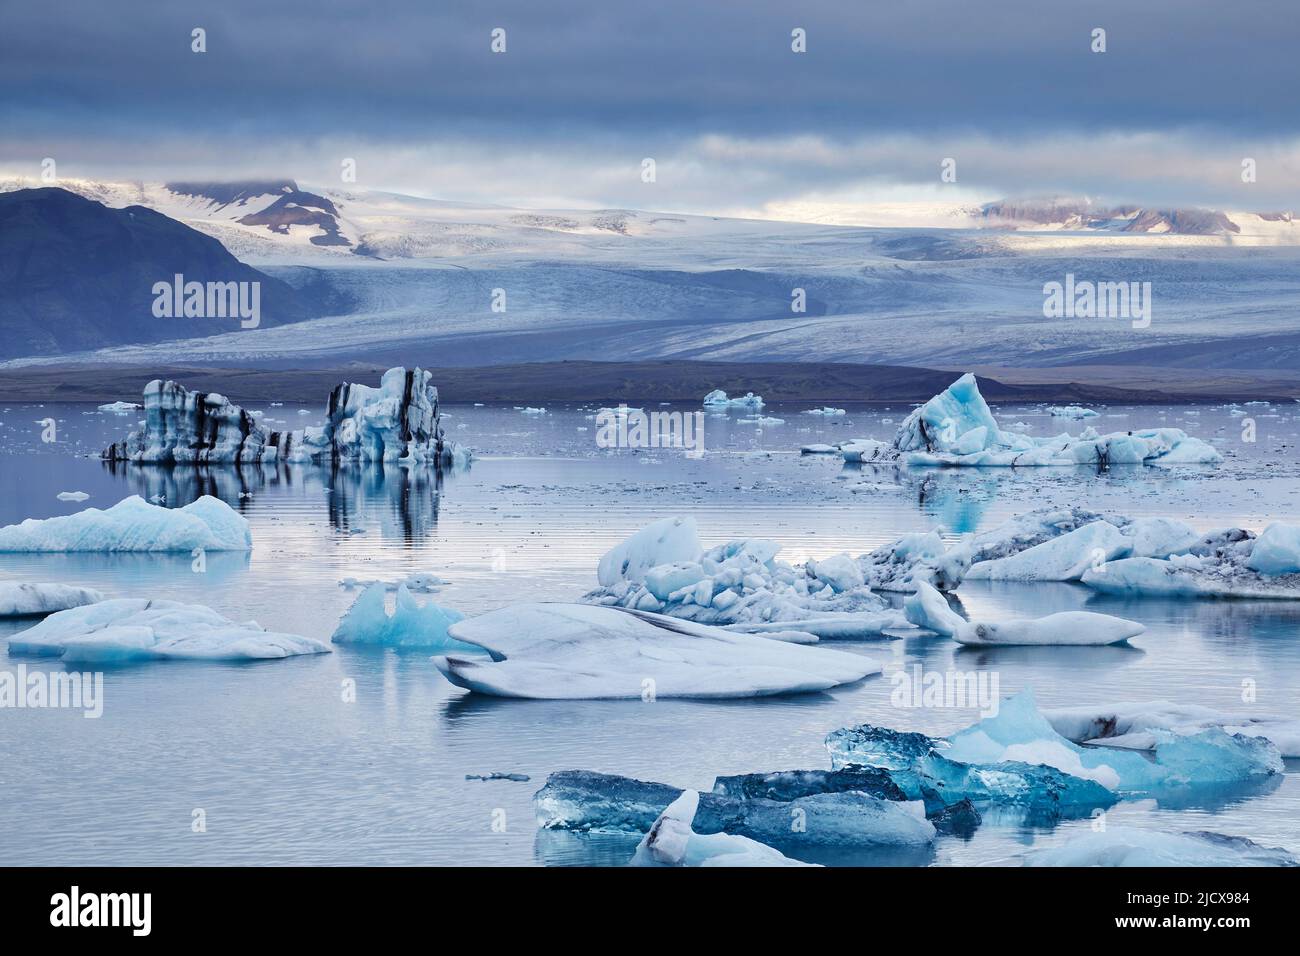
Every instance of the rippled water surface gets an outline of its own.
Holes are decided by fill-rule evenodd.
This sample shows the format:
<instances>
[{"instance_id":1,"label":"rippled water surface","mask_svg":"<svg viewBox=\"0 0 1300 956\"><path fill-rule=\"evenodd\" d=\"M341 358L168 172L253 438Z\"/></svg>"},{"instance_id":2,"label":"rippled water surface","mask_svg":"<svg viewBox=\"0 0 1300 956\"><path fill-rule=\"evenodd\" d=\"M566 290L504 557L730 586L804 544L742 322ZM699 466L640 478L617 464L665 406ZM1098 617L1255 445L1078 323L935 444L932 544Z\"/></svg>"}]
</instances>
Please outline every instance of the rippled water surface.
<instances>
[{"instance_id":1,"label":"rippled water surface","mask_svg":"<svg viewBox=\"0 0 1300 956\"><path fill-rule=\"evenodd\" d=\"M1201 528L1300 520L1299 407L1110 408L1091 423L1103 431L1169 424L1214 441L1228 458L1218 467L946 471L852 468L833 458L798 455L800 444L857 437L889 438L908 407L862 410L824 421L787 406L765 410L785 423L759 426L736 414L706 418L704 457L692 460L676 450L598 450L591 409L555 408L537 417L509 407L447 407L444 427L480 456L468 471L443 476L373 468L334 473L317 467L185 470L105 466L92 455L131 426L136 417L98 413L91 405L0 405L0 524L109 505L134 492L176 507L209 492L246 514L255 540L250 555L208 554L206 574L193 573L189 555L0 555L0 579L86 584L120 596L146 596L206 604L232 618L326 639L356 594L339 585L344 577L393 579L421 570L448 580L435 599L472 615L515 600L573 600L594 586L598 556L631 532L665 514L694 514L707 545L749 535L775 539L787 561L869 550L906 532L941 526L954 537L1038 506L1076 504L1104 511L1176 517ZM825 693L759 701L535 702L478 698L449 686L423 654L338 646L334 654L252 664L155 663L108 670L103 718L58 710L0 710L0 856L8 863L624 863L630 841L537 831L530 796L555 769L585 768L707 789L716 774L829 766L822 739L830 729L867 722L943 735L979 717L975 710L891 707L888 676ZM966 583L959 592L967 611L982 616L1034 616L1080 607L1135 618L1149 628L1130 648L969 649L939 638L836 643L899 667L996 673L1003 695L1031 686L1042 706L1163 700L1294 715L1300 702L1300 602L1203 602L1101 598L1078 586ZM1262 786L1166 805L1125 803L1110 816L1137 826L1219 830L1300 852L1300 788L1292 762L1287 775ZM829 862L962 864L1014 862L1028 848L1054 844L1089 823L1079 820L1048 830L986 824L969 841L946 836L925 852L816 856ZM996 411L1042 435L1084 427L1014 406ZM276 429L317 422L320 410L253 404ZM529 783L466 781L466 773L528 773ZM42 443L40 421L56 420L58 442ZM1258 687L1258 704L1241 703L1243 680ZM84 504L57 501L60 491L89 492ZM1 643L31 621L4 621ZM202 808L208 832L193 834L190 820ZM21 659L29 668L60 669L59 663ZM356 702L342 700L347 679L356 683ZM1250 418L1256 441L1242 441Z\"/></svg>"}]
</instances>

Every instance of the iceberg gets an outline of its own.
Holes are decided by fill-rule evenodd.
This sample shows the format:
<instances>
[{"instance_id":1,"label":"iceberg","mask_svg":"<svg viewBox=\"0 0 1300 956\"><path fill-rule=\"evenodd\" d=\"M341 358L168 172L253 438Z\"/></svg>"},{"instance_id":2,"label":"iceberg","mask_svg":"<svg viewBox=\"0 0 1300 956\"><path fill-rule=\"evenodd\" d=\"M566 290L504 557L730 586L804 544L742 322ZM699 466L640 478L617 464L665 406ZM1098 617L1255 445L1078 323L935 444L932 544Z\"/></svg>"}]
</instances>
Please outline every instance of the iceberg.
<instances>
[{"instance_id":1,"label":"iceberg","mask_svg":"<svg viewBox=\"0 0 1300 956\"><path fill-rule=\"evenodd\" d=\"M1245 562L1247 568L1262 575L1274 576L1300 573L1300 526L1290 526L1279 523L1272 523L1255 540L1250 553Z\"/></svg>"},{"instance_id":2,"label":"iceberg","mask_svg":"<svg viewBox=\"0 0 1300 956\"><path fill-rule=\"evenodd\" d=\"M331 638L334 643L365 644L402 648L417 648L470 653L479 652L479 648L452 639L448 633L450 627L465 617L453 609L443 609L431 601L421 606L403 583L397 587L393 614L389 615L386 605L387 587L382 583L375 583L364 590L341 620Z\"/></svg>"},{"instance_id":3,"label":"iceberg","mask_svg":"<svg viewBox=\"0 0 1300 956\"><path fill-rule=\"evenodd\" d=\"M0 618L42 615L103 601L105 597L99 590L62 584L37 584L13 582L0 582Z\"/></svg>"},{"instance_id":4,"label":"iceberg","mask_svg":"<svg viewBox=\"0 0 1300 956\"><path fill-rule=\"evenodd\" d=\"M781 546L762 538L741 539L703 551L692 518L662 520L633 535L602 558L598 570L599 587L582 598L584 603L643 611L755 633L796 632L823 637L856 638L878 637L885 629L908 626L904 617L868 587L859 563L846 555L837 555L796 568L777 559Z\"/></svg>"},{"instance_id":5,"label":"iceberg","mask_svg":"<svg viewBox=\"0 0 1300 956\"><path fill-rule=\"evenodd\" d=\"M121 401L116 401L111 403L98 405L98 410L108 412L124 414L143 407L136 403Z\"/></svg>"},{"instance_id":6,"label":"iceberg","mask_svg":"<svg viewBox=\"0 0 1300 956\"><path fill-rule=\"evenodd\" d=\"M131 496L105 510L90 508L73 514L42 519L28 519L19 524L0 528L0 552L172 551L217 550L248 551L253 546L248 521L224 502L211 496L204 496L179 509L170 509L148 503L138 496Z\"/></svg>"},{"instance_id":7,"label":"iceberg","mask_svg":"<svg viewBox=\"0 0 1300 956\"><path fill-rule=\"evenodd\" d=\"M936 804L949 806L964 798L980 805L1019 808L1040 821L1083 815L1127 797L1157 795L1188 787L1232 784L1282 773L1283 764L1277 748L1264 738L1228 733L1216 726L1188 735L1156 733L1153 760L1122 750L1082 747L1058 733L1036 707L1032 693L1027 690L1001 703L998 713L942 740L866 725L834 731L825 738L834 768L875 767L885 769L911 799L923 799L929 809Z\"/></svg>"},{"instance_id":8,"label":"iceberg","mask_svg":"<svg viewBox=\"0 0 1300 956\"><path fill-rule=\"evenodd\" d=\"M144 387L145 421L125 439L106 448L100 457L110 461L165 464L194 463L254 463L264 461L375 461L459 465L469 461L469 453L458 444L444 439L441 429L437 389L430 384L431 373L423 369L396 367L385 372L378 388L346 382L335 387L330 393L325 426L289 431L267 430L254 416L219 393L193 392L172 381L153 380Z\"/></svg>"},{"instance_id":9,"label":"iceberg","mask_svg":"<svg viewBox=\"0 0 1300 956\"><path fill-rule=\"evenodd\" d=\"M1076 405L1070 405L1066 406L1052 406L1048 408L1048 414L1054 417L1059 417L1075 419L1081 419L1098 417L1099 413L1091 409Z\"/></svg>"},{"instance_id":10,"label":"iceberg","mask_svg":"<svg viewBox=\"0 0 1300 956\"><path fill-rule=\"evenodd\" d=\"M764 408L764 400L760 397L749 391L743 397L730 398L725 391L719 389L710 392L704 397L703 404L706 408L720 409L731 408L741 408L758 410Z\"/></svg>"},{"instance_id":11,"label":"iceberg","mask_svg":"<svg viewBox=\"0 0 1300 956\"><path fill-rule=\"evenodd\" d=\"M1206 831L1174 833L1108 826L1104 831L1083 833L1068 840L1060 846L1031 852L1023 860L1024 866L1081 867L1219 867L1298 866L1300 862L1284 849L1265 847L1245 838Z\"/></svg>"},{"instance_id":12,"label":"iceberg","mask_svg":"<svg viewBox=\"0 0 1300 956\"><path fill-rule=\"evenodd\" d=\"M68 491L57 493L56 498L61 501L81 502L87 500L91 496L87 493L79 491L69 492Z\"/></svg>"},{"instance_id":13,"label":"iceberg","mask_svg":"<svg viewBox=\"0 0 1300 956\"><path fill-rule=\"evenodd\" d=\"M1212 446L1175 428L1159 428L1100 435L1090 429L1077 436L1067 434L1046 438L1037 438L1001 429L979 390L975 376L967 373L938 395L914 410L901 424L893 441L890 457L913 465L1022 467L1091 464L1102 467L1118 464L1196 464L1220 462L1223 457Z\"/></svg>"},{"instance_id":14,"label":"iceberg","mask_svg":"<svg viewBox=\"0 0 1300 956\"><path fill-rule=\"evenodd\" d=\"M848 414L845 409L828 406L823 407L805 410L801 414L825 417L842 417Z\"/></svg>"},{"instance_id":15,"label":"iceberg","mask_svg":"<svg viewBox=\"0 0 1300 956\"><path fill-rule=\"evenodd\" d=\"M656 820L638 846L630 865L639 866L737 866L745 867L802 866L812 865L788 858L773 848L743 836L724 833L702 834L694 832L692 825L699 804L699 792L688 789L668 806Z\"/></svg>"},{"instance_id":16,"label":"iceberg","mask_svg":"<svg viewBox=\"0 0 1300 956\"><path fill-rule=\"evenodd\" d=\"M1229 734L1265 738L1275 746L1283 757L1300 759L1300 719L1240 712L1224 712L1200 705L1154 702L1088 706L1046 710L1044 716L1058 733L1076 743L1148 751L1155 749L1159 741L1168 735L1188 736L1216 727Z\"/></svg>"},{"instance_id":17,"label":"iceberg","mask_svg":"<svg viewBox=\"0 0 1300 956\"><path fill-rule=\"evenodd\" d=\"M452 638L484 649L491 660L447 655L433 658L437 667L455 686L495 696L543 699L634 699L649 696L711 698L746 697L825 690L880 672L880 666L866 657L708 627L664 616L582 604L519 604L455 623L447 631Z\"/></svg>"},{"instance_id":18,"label":"iceberg","mask_svg":"<svg viewBox=\"0 0 1300 956\"><path fill-rule=\"evenodd\" d=\"M926 846L935 839L936 830L919 802L882 799L862 791L845 790L795 795L787 800L700 792L692 824L696 834L728 833L779 846L811 845L859 847L868 846ZM543 828L593 832L647 833L666 808L680 798L684 791L668 785L589 771L559 771L550 775L545 785L533 796L538 826Z\"/></svg>"},{"instance_id":19,"label":"iceberg","mask_svg":"<svg viewBox=\"0 0 1300 956\"><path fill-rule=\"evenodd\" d=\"M1107 615L1084 611L1062 612L1035 619L988 622L967 621L951 609L942 593L924 581L917 581L915 592L904 601L906 618L913 624L953 638L961 644L980 646L1030 646L1035 645L1078 646L1108 645L1122 643L1144 632L1146 628L1139 623Z\"/></svg>"},{"instance_id":20,"label":"iceberg","mask_svg":"<svg viewBox=\"0 0 1300 956\"><path fill-rule=\"evenodd\" d=\"M164 659L219 660L275 659L298 655L328 653L329 645L309 637L266 631L254 622L234 623L207 607L163 600L114 599L58 612L9 639L10 655L58 656L65 663L113 663Z\"/></svg>"}]
</instances>

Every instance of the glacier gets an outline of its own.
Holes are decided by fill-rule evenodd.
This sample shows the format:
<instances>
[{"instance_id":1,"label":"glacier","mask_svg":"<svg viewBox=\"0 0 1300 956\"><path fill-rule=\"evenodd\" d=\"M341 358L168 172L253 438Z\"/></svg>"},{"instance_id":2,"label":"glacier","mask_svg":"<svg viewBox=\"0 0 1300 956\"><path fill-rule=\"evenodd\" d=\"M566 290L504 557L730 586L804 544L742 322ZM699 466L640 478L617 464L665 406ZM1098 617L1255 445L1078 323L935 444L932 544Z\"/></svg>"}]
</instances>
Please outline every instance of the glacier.
<instances>
[{"instance_id":1,"label":"glacier","mask_svg":"<svg viewBox=\"0 0 1300 956\"><path fill-rule=\"evenodd\" d=\"M1145 830L1129 827L1108 826L1105 830L1088 832L1071 838L1059 846L1031 852L1023 860L1024 866L1077 867L1179 867L1300 866L1300 861L1284 849L1265 847L1245 838L1206 831L1178 833Z\"/></svg>"},{"instance_id":2,"label":"glacier","mask_svg":"<svg viewBox=\"0 0 1300 956\"><path fill-rule=\"evenodd\" d=\"M245 518L220 499L206 495L179 509L171 509L148 503L138 496L129 496L107 510L91 508L73 514L41 519L28 519L18 524L0 528L0 552L49 552L194 551L246 551L252 548L251 530Z\"/></svg>"},{"instance_id":3,"label":"glacier","mask_svg":"<svg viewBox=\"0 0 1300 956\"><path fill-rule=\"evenodd\" d=\"M722 698L759 696L825 690L880 672L879 664L862 656L742 634L662 616L580 604L518 604L459 621L447 629L451 638L481 648L489 657L436 656L435 665L454 686L495 696L541 699L636 699L664 697Z\"/></svg>"},{"instance_id":4,"label":"glacier","mask_svg":"<svg viewBox=\"0 0 1300 956\"><path fill-rule=\"evenodd\" d=\"M1101 435L1091 428L1076 436L1065 434L1041 439L1001 429L980 392L974 374L966 373L941 393L911 412L899 427L891 445L872 460L891 459L914 465L1003 467L1140 464L1205 464L1221 462L1222 455L1210 445L1175 428L1155 428Z\"/></svg>"},{"instance_id":5,"label":"glacier","mask_svg":"<svg viewBox=\"0 0 1300 956\"><path fill-rule=\"evenodd\" d=\"M421 606L404 583L396 587L394 612L390 615L385 602L388 589L384 583L378 582L366 588L344 615L330 639L335 643L382 645L387 647L433 649L450 652L481 653L479 647L454 640L448 634L449 627L465 618L459 611L443 608L431 601Z\"/></svg>"},{"instance_id":6,"label":"glacier","mask_svg":"<svg viewBox=\"0 0 1300 956\"><path fill-rule=\"evenodd\" d=\"M235 623L207 607L164 600L136 599L115 599L54 613L31 628L9 638L10 655L58 656L65 663L112 663L154 660L244 660L271 659L330 652L330 646L313 638L267 631L254 622Z\"/></svg>"},{"instance_id":7,"label":"glacier","mask_svg":"<svg viewBox=\"0 0 1300 956\"><path fill-rule=\"evenodd\" d=\"M756 867L809 865L785 856L773 848L747 837L725 833L703 834L694 832L692 825L699 804L699 792L687 789L665 809L640 842L630 864L634 866L725 866Z\"/></svg>"},{"instance_id":8,"label":"glacier","mask_svg":"<svg viewBox=\"0 0 1300 956\"><path fill-rule=\"evenodd\" d=\"M384 372L379 387L344 382L330 391L325 425L290 431L270 431L251 414L221 394L190 391L174 381L151 380L144 388L145 421L123 440L106 447L100 456L106 460L153 464L353 461L372 461L457 466L469 463L469 450L444 438L440 422L438 393L427 369L396 367Z\"/></svg>"},{"instance_id":9,"label":"glacier","mask_svg":"<svg viewBox=\"0 0 1300 956\"><path fill-rule=\"evenodd\" d=\"M936 828L925 816L921 802L882 798L860 791L847 789L791 794L787 799L718 793L700 793L693 821L695 833L730 833L786 848L801 844L827 846L926 846L935 840ZM682 796L684 790L669 785L591 771L573 770L553 772L533 798L537 822L540 828L593 832L647 833L665 809Z\"/></svg>"},{"instance_id":10,"label":"glacier","mask_svg":"<svg viewBox=\"0 0 1300 956\"><path fill-rule=\"evenodd\" d=\"M5 581L0 583L0 618L42 615L103 601L106 596L98 590L65 584L43 583L36 584Z\"/></svg>"}]
</instances>

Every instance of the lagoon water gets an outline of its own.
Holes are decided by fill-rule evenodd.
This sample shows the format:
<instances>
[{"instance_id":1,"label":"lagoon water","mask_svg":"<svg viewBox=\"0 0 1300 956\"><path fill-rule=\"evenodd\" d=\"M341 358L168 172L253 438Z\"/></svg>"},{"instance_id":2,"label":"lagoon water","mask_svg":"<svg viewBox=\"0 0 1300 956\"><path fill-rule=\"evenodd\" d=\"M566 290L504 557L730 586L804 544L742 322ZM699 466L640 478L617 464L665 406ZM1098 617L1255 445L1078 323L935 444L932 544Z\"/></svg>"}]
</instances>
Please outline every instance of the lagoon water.
<instances>
[{"instance_id":1,"label":"lagoon water","mask_svg":"<svg viewBox=\"0 0 1300 956\"><path fill-rule=\"evenodd\" d=\"M978 719L975 709L895 707L889 674L899 669L987 671L1005 695L1032 686L1041 707L1160 700L1295 716L1300 706L1300 602L1104 599L1076 585L1013 585L971 581L959 588L961 603L978 616L1031 616L1083 608L1139 619L1149 629L1128 648L969 649L939 637L833 644L886 662L886 674L827 693L755 701L549 702L479 698L447 685L424 653L340 646L330 655L246 664L154 663L107 669L101 719L68 710L0 710L0 862L11 864L622 864L636 840L537 831L530 798L552 770L584 768L707 789L716 774L830 766L821 738L831 729L866 722L942 735ZM194 573L189 555L0 554L0 579L85 584L119 596L147 596L205 604L232 618L326 639L357 593L339 585L342 578L395 579L419 570L449 581L432 599L472 615L515 600L574 600L594 586L599 555L631 532L666 514L694 514L707 546L748 535L775 539L786 561L867 551L906 532L941 526L951 537L993 526L1010 515L1053 504L1179 518L1201 529L1300 520L1300 406L1112 407L1085 424L1049 418L1040 407L997 407L1006 425L1022 420L1036 434L1173 425L1215 442L1228 458L1219 467L896 471L846 466L836 458L798 455L799 445L855 437L889 438L908 407L854 409L844 418L821 419L781 405L764 410L784 424L758 426L737 412L706 418L703 458L668 449L599 449L591 408L554 408L535 416L510 407L445 406L444 428L480 456L468 471L442 475L372 467L337 472L315 467L178 470L103 465L93 455L132 426L138 416L100 413L92 405L0 405L0 524L111 505L131 493L179 507L203 493L221 496L249 519L255 541L251 555L209 554L205 573ZM1120 804L1110 821L1159 829L1215 830L1300 852L1300 763L1289 761L1287 775L1256 787L1168 801ZM970 840L944 836L925 852L790 853L823 862L932 865L1013 863L1090 825L1086 819L1044 829L986 823ZM318 423L321 410L251 403L274 428ZM0 669L62 669L56 661L10 657L2 650ZM529 774L531 782L465 780L494 771ZM0 645L32 621L0 621ZM58 442L43 444L41 420L56 420ZM61 491L89 492L84 504L56 500ZM1254 686L1257 702L1243 703L1243 686ZM198 809L207 832L193 832Z\"/></svg>"}]
</instances>

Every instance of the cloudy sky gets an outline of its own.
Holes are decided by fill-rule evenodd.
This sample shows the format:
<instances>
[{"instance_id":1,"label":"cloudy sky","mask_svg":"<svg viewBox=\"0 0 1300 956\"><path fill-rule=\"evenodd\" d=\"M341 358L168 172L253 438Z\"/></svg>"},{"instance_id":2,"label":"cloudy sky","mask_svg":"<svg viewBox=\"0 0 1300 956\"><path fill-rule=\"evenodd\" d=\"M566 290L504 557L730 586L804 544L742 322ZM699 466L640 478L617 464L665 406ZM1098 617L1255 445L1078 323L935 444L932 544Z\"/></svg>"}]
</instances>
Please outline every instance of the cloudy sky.
<instances>
[{"instance_id":1,"label":"cloudy sky","mask_svg":"<svg viewBox=\"0 0 1300 956\"><path fill-rule=\"evenodd\" d=\"M56 158L60 175L144 179L288 176L319 185L339 184L342 160L356 159L358 185L450 199L539 206L622 206L731 214L849 216L864 203L971 202L1007 196L1088 195L1106 201L1248 209L1292 208L1300 191L1300 17L1293 0L995 0L813 0L797 4L762 0L508 0L504 2L233 0L214 2L63 0L57 4L9 4L0 36L0 169L34 176L43 157ZM956 159L957 183L939 181L943 159ZM207 53L191 52L191 30L205 29ZM1241 163L1256 159L1257 183L1241 183ZM794 28L806 30L807 53L791 52ZM490 50L492 29L505 29L506 53ZM656 160L656 181L642 182L641 163ZM1097 27L1106 29L1104 54L1091 51Z\"/></svg>"}]
</instances>

